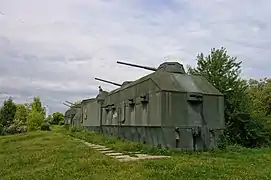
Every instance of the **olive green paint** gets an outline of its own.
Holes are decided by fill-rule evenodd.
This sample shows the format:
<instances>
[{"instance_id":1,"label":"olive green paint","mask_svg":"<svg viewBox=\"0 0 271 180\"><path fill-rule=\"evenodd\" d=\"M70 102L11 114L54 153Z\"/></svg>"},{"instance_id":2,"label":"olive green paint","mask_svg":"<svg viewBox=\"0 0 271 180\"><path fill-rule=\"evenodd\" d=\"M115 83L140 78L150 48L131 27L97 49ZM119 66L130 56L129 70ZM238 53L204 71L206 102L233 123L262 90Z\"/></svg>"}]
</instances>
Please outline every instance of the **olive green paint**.
<instances>
[{"instance_id":1,"label":"olive green paint","mask_svg":"<svg viewBox=\"0 0 271 180\"><path fill-rule=\"evenodd\" d=\"M208 149L217 147L219 136L225 128L224 117L224 96L216 88L203 77L199 76L193 76L186 74L182 65L176 62L166 62L160 65L157 69L128 63L119 62L117 63L155 71L135 81L127 81L121 84L108 81L109 83L118 85L119 87L112 91L108 92L101 90L96 98L83 100L81 104L81 124L83 128L102 132L111 135L130 140L169 148L188 149ZM75 119L79 117L78 108L72 112L77 115Z\"/></svg>"}]
</instances>

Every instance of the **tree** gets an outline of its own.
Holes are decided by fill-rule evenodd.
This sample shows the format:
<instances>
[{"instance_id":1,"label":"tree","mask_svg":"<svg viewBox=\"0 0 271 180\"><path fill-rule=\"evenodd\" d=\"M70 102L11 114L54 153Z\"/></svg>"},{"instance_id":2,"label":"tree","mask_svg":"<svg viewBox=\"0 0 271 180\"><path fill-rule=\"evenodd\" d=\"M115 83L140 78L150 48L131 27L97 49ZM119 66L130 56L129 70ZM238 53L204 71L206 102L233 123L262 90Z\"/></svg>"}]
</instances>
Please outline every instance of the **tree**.
<instances>
[{"instance_id":1,"label":"tree","mask_svg":"<svg viewBox=\"0 0 271 180\"><path fill-rule=\"evenodd\" d=\"M26 108L28 113L30 112L31 108L31 103L24 103L24 104Z\"/></svg>"},{"instance_id":2,"label":"tree","mask_svg":"<svg viewBox=\"0 0 271 180\"><path fill-rule=\"evenodd\" d=\"M41 126L45 119L45 112L43 108L42 109L42 104L39 97L34 97L33 102L30 104L31 108L30 112L28 114L27 120L28 130L35 130L40 129Z\"/></svg>"},{"instance_id":3,"label":"tree","mask_svg":"<svg viewBox=\"0 0 271 180\"><path fill-rule=\"evenodd\" d=\"M226 111L231 113L242 112L248 112L247 104L248 100L246 94L247 86L246 82L240 78L241 68L241 62L236 62L237 58L235 57L230 57L227 53L226 49L222 47L221 49L217 49L213 48L208 56L204 57L203 53L197 55L197 67L193 69L193 68L189 67L188 72L190 74L203 76L218 89L221 93L225 95L226 101Z\"/></svg>"},{"instance_id":4,"label":"tree","mask_svg":"<svg viewBox=\"0 0 271 180\"><path fill-rule=\"evenodd\" d=\"M259 81L254 79L250 79L248 82L249 87L248 89L248 93L250 101L250 108L252 113L255 117L259 117L270 116L271 114L271 79L265 78L264 79L260 79Z\"/></svg>"},{"instance_id":5,"label":"tree","mask_svg":"<svg viewBox=\"0 0 271 180\"><path fill-rule=\"evenodd\" d=\"M61 123L64 122L64 115L63 114L59 112L55 112L54 114L53 112L53 116L52 114L53 118L51 123L54 124L59 124L61 121Z\"/></svg>"},{"instance_id":6,"label":"tree","mask_svg":"<svg viewBox=\"0 0 271 180\"><path fill-rule=\"evenodd\" d=\"M33 101L31 104L31 109L36 111L39 112L43 112L42 104L39 97L35 97L34 96Z\"/></svg>"},{"instance_id":7,"label":"tree","mask_svg":"<svg viewBox=\"0 0 271 180\"><path fill-rule=\"evenodd\" d=\"M35 110L31 110L29 114L28 113L27 122L27 126L28 130L30 130L31 131L40 129L41 126L44 120L44 114L43 116L42 112L39 112Z\"/></svg>"},{"instance_id":8,"label":"tree","mask_svg":"<svg viewBox=\"0 0 271 180\"><path fill-rule=\"evenodd\" d=\"M31 104L31 111L41 112L39 113L43 114L43 115L45 119L45 112L42 106L42 104L39 97L34 97L33 102Z\"/></svg>"},{"instance_id":9,"label":"tree","mask_svg":"<svg viewBox=\"0 0 271 180\"><path fill-rule=\"evenodd\" d=\"M16 104L14 103L12 98L10 97L9 96L8 100L5 100L3 106L2 108L1 106L0 113L0 124L2 124L4 126L8 126L12 124L15 116L16 110Z\"/></svg>"},{"instance_id":10,"label":"tree","mask_svg":"<svg viewBox=\"0 0 271 180\"><path fill-rule=\"evenodd\" d=\"M25 125L27 122L28 111L26 106L23 104L18 104L15 106L17 106L15 115L14 120L14 122L18 125Z\"/></svg>"},{"instance_id":11,"label":"tree","mask_svg":"<svg viewBox=\"0 0 271 180\"><path fill-rule=\"evenodd\" d=\"M212 48L210 54L206 56L202 53L197 55L197 68L188 67L188 73L194 75L199 75L204 77L217 88L220 92L224 94L225 102L225 113L226 129L225 134L228 140L233 143L237 143L246 146L255 146L258 142L262 142L266 140L261 131L262 126L261 126L250 117L249 112L249 97L247 93L248 86L245 80L242 80L240 76L241 70L241 62L237 62L237 58L228 55L226 49L222 47L223 48L218 49Z\"/></svg>"}]
</instances>

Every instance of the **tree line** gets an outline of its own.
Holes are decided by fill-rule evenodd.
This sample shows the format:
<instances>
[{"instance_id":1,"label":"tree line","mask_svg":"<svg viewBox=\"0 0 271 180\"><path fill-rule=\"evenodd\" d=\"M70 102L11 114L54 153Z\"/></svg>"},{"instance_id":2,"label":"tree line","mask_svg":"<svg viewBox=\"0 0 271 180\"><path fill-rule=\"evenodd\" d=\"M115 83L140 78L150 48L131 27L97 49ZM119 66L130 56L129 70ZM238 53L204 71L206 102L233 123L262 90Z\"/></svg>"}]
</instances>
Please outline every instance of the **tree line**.
<instances>
[{"instance_id":1,"label":"tree line","mask_svg":"<svg viewBox=\"0 0 271 180\"><path fill-rule=\"evenodd\" d=\"M4 101L2 106L0 109L0 135L11 134L23 133L28 131L45 130L50 130L50 125L53 124L58 124L63 125L64 123L64 116L62 113L58 112L53 113L53 115L49 115L46 119L45 115L45 111L42 106L42 104L39 97L34 97L32 103L17 104L13 101L12 97L9 97L8 99Z\"/></svg>"}]
</instances>

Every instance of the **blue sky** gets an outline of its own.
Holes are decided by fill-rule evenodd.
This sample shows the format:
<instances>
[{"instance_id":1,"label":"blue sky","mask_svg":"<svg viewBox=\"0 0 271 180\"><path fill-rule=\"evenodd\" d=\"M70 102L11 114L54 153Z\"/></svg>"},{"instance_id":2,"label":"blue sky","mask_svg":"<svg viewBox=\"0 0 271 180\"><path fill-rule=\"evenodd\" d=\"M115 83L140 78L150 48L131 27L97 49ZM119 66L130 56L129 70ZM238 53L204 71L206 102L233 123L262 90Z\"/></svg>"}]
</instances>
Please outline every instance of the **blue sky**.
<instances>
[{"instance_id":1,"label":"blue sky","mask_svg":"<svg viewBox=\"0 0 271 180\"><path fill-rule=\"evenodd\" d=\"M126 80L133 80L150 72L139 69L133 69L116 64L118 60L132 62L156 67L164 61L178 61L186 65L195 65L195 56L202 51L205 55L213 48L226 47L230 56L237 56L242 63L242 76L246 78L257 78L270 77L271 55L271 1L265 0L241 0L237 1L227 0L133 0L64 0L53 1L27 0L22 1L8 0L0 0L0 93L1 102L8 96L12 96L18 103L30 100L33 96L38 95L49 107L51 111L65 111L65 106L61 104L65 100L75 101L76 100L95 96L100 85L107 90L111 90L116 87L95 81L93 77L98 77L116 81L120 83Z\"/></svg>"}]
</instances>

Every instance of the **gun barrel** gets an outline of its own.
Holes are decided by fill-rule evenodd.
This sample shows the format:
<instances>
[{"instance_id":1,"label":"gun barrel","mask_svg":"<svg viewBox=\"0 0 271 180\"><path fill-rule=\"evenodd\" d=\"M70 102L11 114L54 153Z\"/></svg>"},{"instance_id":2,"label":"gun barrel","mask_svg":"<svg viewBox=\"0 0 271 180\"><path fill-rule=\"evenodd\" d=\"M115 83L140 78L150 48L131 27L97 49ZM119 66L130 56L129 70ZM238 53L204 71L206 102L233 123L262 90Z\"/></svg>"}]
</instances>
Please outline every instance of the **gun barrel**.
<instances>
[{"instance_id":1,"label":"gun barrel","mask_svg":"<svg viewBox=\"0 0 271 180\"><path fill-rule=\"evenodd\" d=\"M63 103L65 106L70 107L71 107L71 106L65 103Z\"/></svg>"},{"instance_id":2,"label":"gun barrel","mask_svg":"<svg viewBox=\"0 0 271 180\"><path fill-rule=\"evenodd\" d=\"M122 85L111 81L103 80L105 79L95 78L95 80L101 81L112 84L117 86L121 86Z\"/></svg>"},{"instance_id":3,"label":"gun barrel","mask_svg":"<svg viewBox=\"0 0 271 180\"><path fill-rule=\"evenodd\" d=\"M129 63L118 61L116 62L119 64L121 64L131 66L145 69L153 71L156 71L158 69L151 67L143 66Z\"/></svg>"},{"instance_id":4,"label":"gun barrel","mask_svg":"<svg viewBox=\"0 0 271 180\"><path fill-rule=\"evenodd\" d=\"M64 101L67 102L69 104L73 105L74 107L75 104L68 101Z\"/></svg>"}]
</instances>

